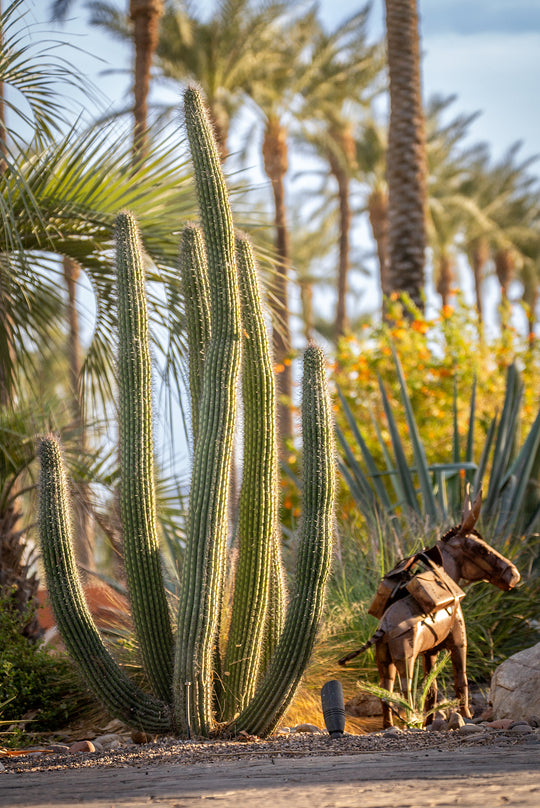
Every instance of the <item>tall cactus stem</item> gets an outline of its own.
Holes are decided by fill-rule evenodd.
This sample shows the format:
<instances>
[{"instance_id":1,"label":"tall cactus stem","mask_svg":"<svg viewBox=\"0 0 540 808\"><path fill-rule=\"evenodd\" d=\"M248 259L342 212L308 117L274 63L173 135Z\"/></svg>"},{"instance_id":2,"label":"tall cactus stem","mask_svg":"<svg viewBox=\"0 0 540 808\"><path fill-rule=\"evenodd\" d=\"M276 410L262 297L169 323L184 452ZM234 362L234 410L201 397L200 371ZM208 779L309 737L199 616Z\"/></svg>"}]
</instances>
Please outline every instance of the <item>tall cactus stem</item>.
<instances>
[{"instance_id":1,"label":"tall cactus stem","mask_svg":"<svg viewBox=\"0 0 540 808\"><path fill-rule=\"evenodd\" d=\"M230 725L231 732L246 731L263 737L272 732L292 700L312 651L323 608L325 584L330 570L333 527L333 508L335 481L332 416L326 383L324 355L318 347L310 344L304 355L302 416L303 434L303 524L296 569L296 589L289 605L283 632L264 679L247 707Z\"/></svg>"},{"instance_id":2,"label":"tall cactus stem","mask_svg":"<svg viewBox=\"0 0 540 808\"><path fill-rule=\"evenodd\" d=\"M67 649L80 668L86 681L113 716L133 727L152 733L174 732L171 706L143 693L123 672L104 645L87 606L76 566L72 547L70 517L67 487L61 450L58 442L52 435L40 439L39 452L41 464L40 481L40 516L42 557L47 579L49 595L57 624Z\"/></svg>"},{"instance_id":3,"label":"tall cactus stem","mask_svg":"<svg viewBox=\"0 0 540 808\"><path fill-rule=\"evenodd\" d=\"M285 573L282 562L281 541L281 536L277 528L272 537L271 550L271 561L268 604L263 644L261 664L259 670L259 681L264 677L282 633L286 616L287 590L285 580Z\"/></svg>"},{"instance_id":4,"label":"tall cactus stem","mask_svg":"<svg viewBox=\"0 0 540 808\"><path fill-rule=\"evenodd\" d=\"M143 665L153 690L158 697L170 702L173 667L173 636L162 573L156 522L150 356L143 261L137 225L130 213L120 213L116 220L116 256L118 296L119 359L118 368L120 400L121 511L124 541L124 556L134 623L140 646Z\"/></svg>"},{"instance_id":5,"label":"tall cactus stem","mask_svg":"<svg viewBox=\"0 0 540 808\"><path fill-rule=\"evenodd\" d=\"M231 620L223 669L224 695L223 720L230 720L252 697L258 682L262 648L266 623L274 535L277 530L277 507L278 495L277 472L277 442L275 422L275 387L268 336L259 292L253 250L245 237L238 236L236 242L244 338L242 360L242 388L244 423L243 471L239 507L238 540L238 557Z\"/></svg>"},{"instance_id":6,"label":"tall cactus stem","mask_svg":"<svg viewBox=\"0 0 540 808\"><path fill-rule=\"evenodd\" d=\"M211 128L200 94L193 88L188 88L184 94L185 120L193 161L207 255L208 273L211 294L212 332L205 359L198 437L194 455L187 530L187 540L182 585L180 595L174 685L174 699L176 719L182 731L187 732L187 715L191 714L191 729L195 735L208 735L213 726L212 679L212 662L219 620L228 524L228 498L241 348L240 310L233 226L225 182Z\"/></svg>"},{"instance_id":7,"label":"tall cactus stem","mask_svg":"<svg viewBox=\"0 0 540 808\"><path fill-rule=\"evenodd\" d=\"M186 330L189 354L189 380L191 400L192 425L193 443L197 442L204 360L211 333L210 294L203 237L199 227L189 223L183 230L180 254L180 265L185 314Z\"/></svg>"}]
</instances>

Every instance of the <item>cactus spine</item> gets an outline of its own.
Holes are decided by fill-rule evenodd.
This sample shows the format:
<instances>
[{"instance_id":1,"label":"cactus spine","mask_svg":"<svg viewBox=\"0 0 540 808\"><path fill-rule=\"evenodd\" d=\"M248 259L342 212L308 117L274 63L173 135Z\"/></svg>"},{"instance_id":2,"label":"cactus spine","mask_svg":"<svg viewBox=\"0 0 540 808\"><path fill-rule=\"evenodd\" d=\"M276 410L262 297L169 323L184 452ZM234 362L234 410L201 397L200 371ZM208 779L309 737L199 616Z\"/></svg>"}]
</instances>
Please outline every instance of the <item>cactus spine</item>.
<instances>
[{"instance_id":1,"label":"cactus spine","mask_svg":"<svg viewBox=\"0 0 540 808\"><path fill-rule=\"evenodd\" d=\"M50 594L61 632L88 681L116 717L148 731L206 736L219 730L225 735L244 730L264 736L273 730L292 699L312 649L321 612L331 550L334 477L332 428L322 353L312 345L305 353L303 391L304 475L304 516L294 592L284 621L284 591L277 522L277 454L275 444L275 397L268 342L256 281L253 255L245 238L235 239L225 183L203 102L198 92L190 87L185 93L185 118L192 153L204 238L194 226L184 232L181 255L184 290L191 297L186 306L190 359L195 368L191 382L195 444L185 554L180 592L173 667L171 671L171 636L155 532L147 323L142 276L142 259L135 224L128 214L121 214L117 222L119 303L122 464L122 513L130 590L145 667L157 698L140 692L107 653L85 605L71 551L65 485L58 446L50 437L42 440L41 517L42 543ZM216 660L224 639L219 637L227 548L229 476L236 417L236 402L241 362L245 421L244 469L238 548L239 555L230 634L225 654L223 694L216 680ZM222 697L216 714L215 693Z\"/></svg>"}]
</instances>

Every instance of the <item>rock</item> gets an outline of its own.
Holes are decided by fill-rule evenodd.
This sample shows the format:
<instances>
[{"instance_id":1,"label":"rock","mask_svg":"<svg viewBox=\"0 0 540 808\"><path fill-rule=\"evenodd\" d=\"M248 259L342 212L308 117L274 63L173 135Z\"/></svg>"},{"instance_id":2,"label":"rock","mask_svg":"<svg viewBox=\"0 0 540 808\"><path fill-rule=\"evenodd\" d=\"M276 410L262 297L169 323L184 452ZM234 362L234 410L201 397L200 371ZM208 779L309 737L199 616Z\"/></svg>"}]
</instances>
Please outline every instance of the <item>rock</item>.
<instances>
[{"instance_id":1,"label":"rock","mask_svg":"<svg viewBox=\"0 0 540 808\"><path fill-rule=\"evenodd\" d=\"M5 766L0 761L0 772L5 770Z\"/></svg>"},{"instance_id":2,"label":"rock","mask_svg":"<svg viewBox=\"0 0 540 808\"><path fill-rule=\"evenodd\" d=\"M458 727L457 731L459 735L468 736L477 735L479 734L486 735L485 729L481 726L473 723L465 723Z\"/></svg>"},{"instance_id":3,"label":"rock","mask_svg":"<svg viewBox=\"0 0 540 808\"><path fill-rule=\"evenodd\" d=\"M69 751L69 745L60 743L52 743L48 748L52 750L54 752L59 754L64 753Z\"/></svg>"},{"instance_id":4,"label":"rock","mask_svg":"<svg viewBox=\"0 0 540 808\"><path fill-rule=\"evenodd\" d=\"M85 740L75 742L70 746L68 750L70 754L84 753L88 753L95 752L96 749L92 741Z\"/></svg>"},{"instance_id":5,"label":"rock","mask_svg":"<svg viewBox=\"0 0 540 808\"><path fill-rule=\"evenodd\" d=\"M462 715L454 711L449 714L447 726L448 730L457 730L461 728L466 724Z\"/></svg>"},{"instance_id":6,"label":"rock","mask_svg":"<svg viewBox=\"0 0 540 808\"><path fill-rule=\"evenodd\" d=\"M113 748L117 748L122 745L122 738L118 734L114 733L108 733L103 735L98 736L93 740L94 744L99 744L103 750L105 750Z\"/></svg>"},{"instance_id":7,"label":"rock","mask_svg":"<svg viewBox=\"0 0 540 808\"><path fill-rule=\"evenodd\" d=\"M402 735L403 731L399 728L395 726L394 726L386 728L383 732L383 735L387 737L399 736Z\"/></svg>"},{"instance_id":8,"label":"rock","mask_svg":"<svg viewBox=\"0 0 540 808\"><path fill-rule=\"evenodd\" d=\"M431 723L426 726L426 730L431 731L443 731L448 729L448 725L447 721L443 718L439 716L435 718Z\"/></svg>"},{"instance_id":9,"label":"rock","mask_svg":"<svg viewBox=\"0 0 540 808\"><path fill-rule=\"evenodd\" d=\"M490 728L498 730L507 730L513 722L511 718L504 718L506 719L501 719L489 721L485 722L484 726L490 727Z\"/></svg>"},{"instance_id":10,"label":"rock","mask_svg":"<svg viewBox=\"0 0 540 808\"><path fill-rule=\"evenodd\" d=\"M315 725L307 723L303 723L291 728L291 733L301 733L303 732L308 733L321 734L324 732L320 728Z\"/></svg>"},{"instance_id":11,"label":"rock","mask_svg":"<svg viewBox=\"0 0 540 808\"><path fill-rule=\"evenodd\" d=\"M156 740L157 736L138 730L134 730L131 734L131 739L133 743L138 745L150 743L154 742Z\"/></svg>"},{"instance_id":12,"label":"rock","mask_svg":"<svg viewBox=\"0 0 540 808\"><path fill-rule=\"evenodd\" d=\"M530 734L534 733L533 728L529 726L529 724L525 722L513 722L509 727L507 731L510 733L519 735Z\"/></svg>"},{"instance_id":13,"label":"rock","mask_svg":"<svg viewBox=\"0 0 540 808\"><path fill-rule=\"evenodd\" d=\"M356 717L365 717L382 715L382 704L380 699L372 694L364 693L359 693L345 703L345 714Z\"/></svg>"},{"instance_id":14,"label":"rock","mask_svg":"<svg viewBox=\"0 0 540 808\"><path fill-rule=\"evenodd\" d=\"M527 720L530 716L540 715L540 642L536 645L515 654L499 665L493 674L489 696L489 700L493 707L493 714L495 719L511 718L514 720L523 719Z\"/></svg>"}]
</instances>

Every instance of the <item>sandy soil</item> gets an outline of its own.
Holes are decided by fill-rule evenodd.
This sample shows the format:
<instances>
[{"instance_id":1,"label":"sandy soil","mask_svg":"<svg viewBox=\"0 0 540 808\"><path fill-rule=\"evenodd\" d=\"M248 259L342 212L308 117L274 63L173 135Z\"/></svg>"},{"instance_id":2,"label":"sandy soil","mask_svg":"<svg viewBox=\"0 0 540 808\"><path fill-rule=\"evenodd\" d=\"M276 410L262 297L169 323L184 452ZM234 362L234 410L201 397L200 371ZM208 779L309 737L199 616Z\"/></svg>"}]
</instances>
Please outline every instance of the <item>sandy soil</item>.
<instances>
[{"instance_id":1,"label":"sandy soil","mask_svg":"<svg viewBox=\"0 0 540 808\"><path fill-rule=\"evenodd\" d=\"M488 806L511 805L539 808L540 802L540 737L536 732L525 735L493 730L468 736L453 732L394 731L331 740L326 734L277 737L264 742L206 743L182 742L171 739L141 746L126 746L106 753L48 755L3 759L4 770L0 774L0 806L42 808L83 805L87 808L137 808L154 804L171 808L208 805L207 799L227 808L238 808L238 803L265 808L357 808L422 808L426 806Z\"/></svg>"}]
</instances>

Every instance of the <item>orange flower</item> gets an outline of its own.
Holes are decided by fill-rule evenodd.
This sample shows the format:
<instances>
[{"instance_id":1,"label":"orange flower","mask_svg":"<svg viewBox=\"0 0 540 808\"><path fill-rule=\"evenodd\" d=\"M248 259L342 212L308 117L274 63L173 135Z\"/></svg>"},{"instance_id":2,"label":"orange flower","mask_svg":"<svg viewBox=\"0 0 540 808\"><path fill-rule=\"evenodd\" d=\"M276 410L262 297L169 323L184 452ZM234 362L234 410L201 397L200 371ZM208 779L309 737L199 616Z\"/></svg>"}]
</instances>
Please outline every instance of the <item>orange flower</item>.
<instances>
[{"instance_id":1,"label":"orange flower","mask_svg":"<svg viewBox=\"0 0 540 808\"><path fill-rule=\"evenodd\" d=\"M413 330L421 334L425 334L429 329L428 324L424 321L418 320L414 320L411 326Z\"/></svg>"},{"instance_id":2,"label":"orange flower","mask_svg":"<svg viewBox=\"0 0 540 808\"><path fill-rule=\"evenodd\" d=\"M285 367L283 364L279 363L274 365L274 372L277 373L281 373L284 371Z\"/></svg>"},{"instance_id":3,"label":"orange flower","mask_svg":"<svg viewBox=\"0 0 540 808\"><path fill-rule=\"evenodd\" d=\"M451 316L454 311L453 307L447 304L446 304L441 308L441 313L442 317L447 319Z\"/></svg>"}]
</instances>

